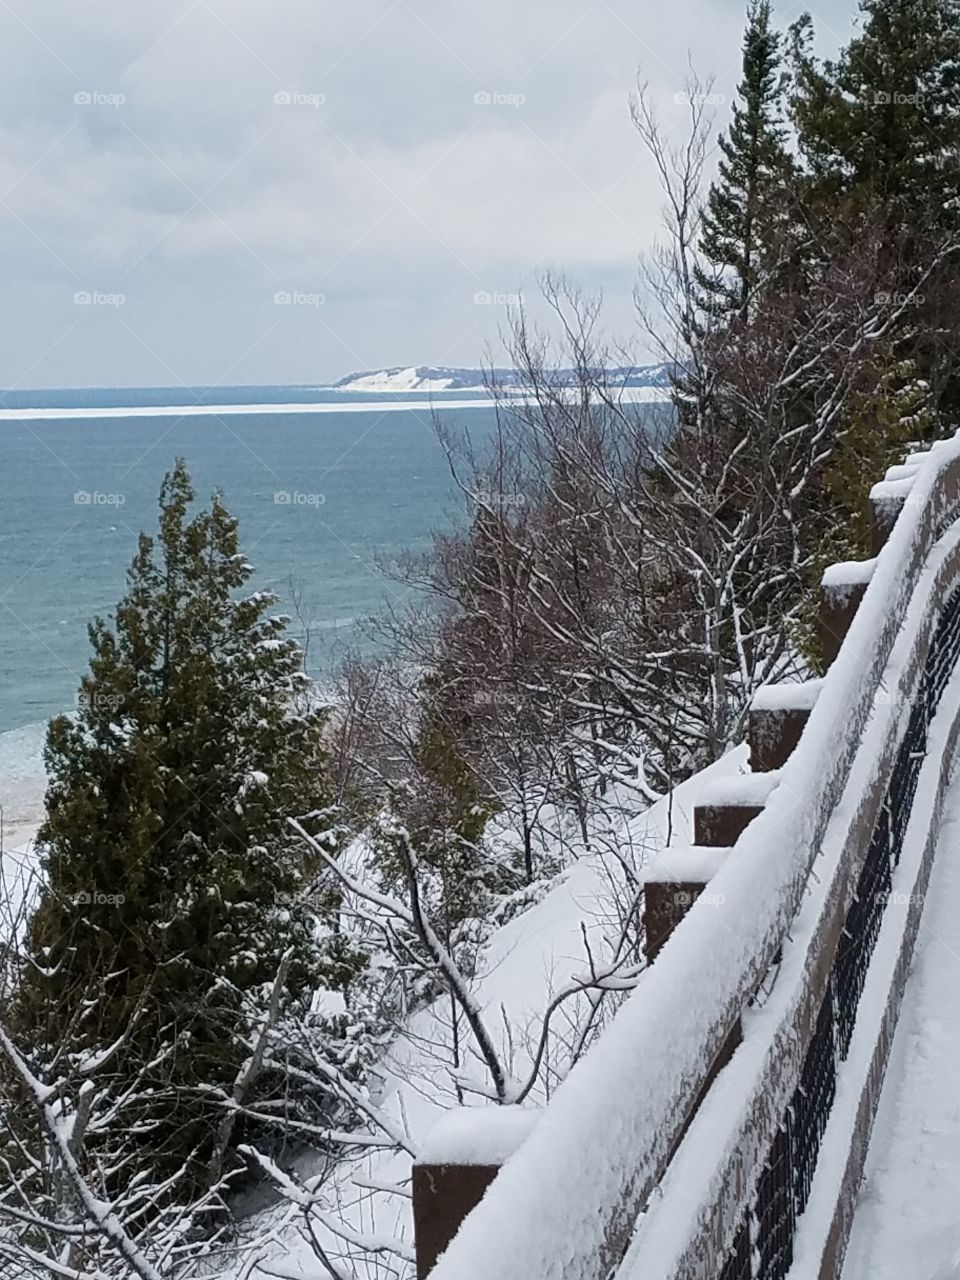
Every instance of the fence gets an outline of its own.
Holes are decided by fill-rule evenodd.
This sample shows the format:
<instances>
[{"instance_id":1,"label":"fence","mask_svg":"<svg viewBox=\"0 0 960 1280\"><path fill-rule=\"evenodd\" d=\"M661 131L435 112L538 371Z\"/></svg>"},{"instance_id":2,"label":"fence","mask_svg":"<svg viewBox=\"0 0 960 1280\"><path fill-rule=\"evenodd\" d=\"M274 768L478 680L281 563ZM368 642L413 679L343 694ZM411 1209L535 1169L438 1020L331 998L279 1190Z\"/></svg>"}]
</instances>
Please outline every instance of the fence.
<instances>
[{"instance_id":1,"label":"fence","mask_svg":"<svg viewBox=\"0 0 960 1280\"><path fill-rule=\"evenodd\" d=\"M960 440L911 459L898 473L895 523L887 487L878 491L876 562L839 568L829 577L828 625L838 641L849 625L776 786L732 847L711 884L710 902L695 902L600 1041L570 1074L527 1138L498 1174L431 1273L435 1280L620 1280L781 1280L794 1262L800 1219L825 1180L817 1167L822 1144L848 1122L826 1218L829 1228L803 1275L838 1276L937 831L940 803L960 721L960 691L953 677L960 644L960 532L952 523L960 501ZM855 1067L858 1105L851 1117L834 1106L838 1073ZM893 915L887 904L895 878L922 891ZM718 1057L741 1025L744 1035L727 1068L714 1077ZM866 984L871 983L870 1018L862 1014ZM891 940L877 960L880 933ZM899 865L908 845L910 866Z\"/></svg>"}]
</instances>

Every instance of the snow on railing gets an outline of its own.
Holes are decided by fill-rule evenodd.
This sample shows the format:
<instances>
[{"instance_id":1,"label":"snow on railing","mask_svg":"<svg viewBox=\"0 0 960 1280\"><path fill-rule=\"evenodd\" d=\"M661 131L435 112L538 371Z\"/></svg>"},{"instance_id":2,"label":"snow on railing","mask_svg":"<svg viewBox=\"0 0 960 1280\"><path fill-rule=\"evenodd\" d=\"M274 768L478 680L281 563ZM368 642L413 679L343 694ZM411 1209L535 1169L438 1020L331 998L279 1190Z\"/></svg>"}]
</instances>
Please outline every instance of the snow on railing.
<instances>
[{"instance_id":1,"label":"snow on railing","mask_svg":"<svg viewBox=\"0 0 960 1280\"><path fill-rule=\"evenodd\" d=\"M798 744L779 774L779 783L712 878L710 898L696 902L594 1048L574 1067L522 1146L508 1159L431 1274L437 1280L582 1280L605 1275L621 1260L639 1216L649 1204L688 1123L694 1104L725 1041L781 948L804 899L811 868L845 788L923 567L960 499L960 437L907 459L916 469L909 496L878 558L847 637L823 682ZM857 775L865 788L872 774L860 755ZM735 1223L721 1222L718 1228L729 1238ZM891 711L889 733L896 735L896 718Z\"/></svg>"},{"instance_id":2,"label":"snow on railing","mask_svg":"<svg viewBox=\"0 0 960 1280\"><path fill-rule=\"evenodd\" d=\"M642 1220L618 1277L622 1280L673 1280L694 1275L735 1280L752 1275L749 1250L740 1250L720 1272L735 1228L761 1256L780 1255L779 1275L785 1274L791 1243L814 1174L821 1175L817 1155L822 1122L833 1124L830 1081L845 1056L852 1019L860 1021L856 983L871 965L872 920L883 919L883 882L902 852L906 818L912 817L914 836L932 848L938 828L939 804L911 803L911 777L934 778L940 796L948 767L935 748L928 761L923 741L932 714L936 716L935 744L956 741L960 692L955 686L941 713L935 709L954 662L960 614L960 522L954 522L926 560L905 619L889 657L867 729L860 741L842 800L833 811L817 853L815 871L806 885L803 911L793 919L773 983L749 1013L748 1031L735 1068L723 1074L707 1095ZM838 1203L824 1267L801 1268L792 1279L838 1276L872 1111L865 1106L856 1135L848 1135L850 1173L844 1176L844 1202ZM875 1104L882 1072L852 1086ZM887 1048L894 1023L885 1024L884 1039Z\"/></svg>"}]
</instances>

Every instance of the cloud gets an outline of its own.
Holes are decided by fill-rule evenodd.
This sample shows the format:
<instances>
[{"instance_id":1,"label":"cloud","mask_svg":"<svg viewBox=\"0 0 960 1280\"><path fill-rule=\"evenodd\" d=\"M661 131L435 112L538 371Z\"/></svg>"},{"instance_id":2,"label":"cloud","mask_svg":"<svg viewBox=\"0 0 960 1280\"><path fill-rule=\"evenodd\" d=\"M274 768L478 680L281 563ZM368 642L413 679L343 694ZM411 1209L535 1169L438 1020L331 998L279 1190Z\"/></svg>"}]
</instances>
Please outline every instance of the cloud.
<instances>
[{"instance_id":1,"label":"cloud","mask_svg":"<svg viewBox=\"0 0 960 1280\"><path fill-rule=\"evenodd\" d=\"M176 5L147 0L121 7L99 0L67 9L52 0L11 0L2 10L4 74L0 80L0 243L7 286L0 347L0 380L5 386L231 381L320 381L350 369L421 360L476 363L502 318L493 306L478 311L473 295L533 291L537 271L559 266L589 289L604 287L611 325L629 330L637 254L654 236L661 198L630 124L627 102L640 63L669 126L681 123L673 96L683 86L688 50L728 97L736 84L742 14L738 3L692 0L677 8L618 0L489 0L482 10L439 0L310 0L182 0ZM326 297L323 308L275 307L273 294L286 288ZM125 295L123 308L75 307L78 289Z\"/></svg>"}]
</instances>

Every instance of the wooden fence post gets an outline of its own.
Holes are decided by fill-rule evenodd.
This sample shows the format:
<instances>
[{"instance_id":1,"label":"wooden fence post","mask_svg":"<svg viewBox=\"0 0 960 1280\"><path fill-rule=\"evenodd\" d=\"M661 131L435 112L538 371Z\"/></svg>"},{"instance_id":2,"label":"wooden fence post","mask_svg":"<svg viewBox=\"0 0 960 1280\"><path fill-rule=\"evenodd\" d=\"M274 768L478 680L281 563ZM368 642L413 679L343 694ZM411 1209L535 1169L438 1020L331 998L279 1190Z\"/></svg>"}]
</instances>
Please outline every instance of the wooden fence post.
<instances>
[{"instance_id":1,"label":"wooden fence post","mask_svg":"<svg viewBox=\"0 0 960 1280\"><path fill-rule=\"evenodd\" d=\"M821 582L820 627L821 654L824 671L828 669L834 661L868 585L875 566L875 559L839 563L828 567L824 573Z\"/></svg>"},{"instance_id":2,"label":"wooden fence post","mask_svg":"<svg viewBox=\"0 0 960 1280\"><path fill-rule=\"evenodd\" d=\"M417 1273L418 1280L424 1280L454 1237L464 1219L480 1201L502 1165L527 1136L539 1113L536 1109L493 1105L476 1107L457 1107L445 1113L429 1132L413 1166L412 1195Z\"/></svg>"},{"instance_id":3,"label":"wooden fence post","mask_svg":"<svg viewBox=\"0 0 960 1280\"><path fill-rule=\"evenodd\" d=\"M874 485L870 491L868 501L871 544L871 556L877 556L885 544L901 511L908 500L918 468L918 463L895 466L888 469L883 480Z\"/></svg>"},{"instance_id":4,"label":"wooden fence post","mask_svg":"<svg viewBox=\"0 0 960 1280\"><path fill-rule=\"evenodd\" d=\"M795 748L819 693L821 682L818 678L803 682L772 684L761 687L754 696L749 710L747 737L750 750L751 769L756 773L781 769Z\"/></svg>"}]
</instances>

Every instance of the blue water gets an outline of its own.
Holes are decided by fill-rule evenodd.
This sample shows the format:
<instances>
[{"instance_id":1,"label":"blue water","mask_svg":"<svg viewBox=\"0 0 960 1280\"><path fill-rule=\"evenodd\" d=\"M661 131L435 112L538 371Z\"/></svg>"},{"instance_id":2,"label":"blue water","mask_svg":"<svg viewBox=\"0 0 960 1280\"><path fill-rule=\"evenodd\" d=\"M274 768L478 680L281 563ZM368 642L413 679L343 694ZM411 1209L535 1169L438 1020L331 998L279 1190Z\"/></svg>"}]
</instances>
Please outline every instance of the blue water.
<instances>
[{"instance_id":1,"label":"blue water","mask_svg":"<svg viewBox=\"0 0 960 1280\"><path fill-rule=\"evenodd\" d=\"M432 530L448 527L463 516L427 411L376 412L381 400L396 403L398 396L346 396L316 388L270 388L8 393L0 401L7 409L60 405L120 406L205 403L366 402L370 411L211 417L113 417L100 420L47 421L30 418L0 421L0 732L42 720L72 706L90 655L86 626L94 614L109 615L124 589L125 574L140 529L155 530L160 482L178 454L185 457L200 498L220 488L229 509L240 518L241 545L256 569L255 586L274 588L286 602L289 577L301 580L319 628L312 642L311 665L318 671L329 668L348 644L365 643L361 620L403 597L403 589L379 568L406 549L427 549ZM494 422L490 407L443 411L443 395L434 398L448 420L480 440Z\"/></svg>"}]
</instances>

